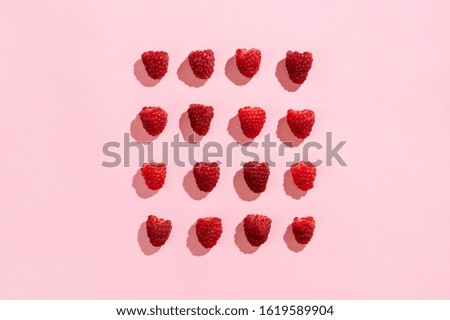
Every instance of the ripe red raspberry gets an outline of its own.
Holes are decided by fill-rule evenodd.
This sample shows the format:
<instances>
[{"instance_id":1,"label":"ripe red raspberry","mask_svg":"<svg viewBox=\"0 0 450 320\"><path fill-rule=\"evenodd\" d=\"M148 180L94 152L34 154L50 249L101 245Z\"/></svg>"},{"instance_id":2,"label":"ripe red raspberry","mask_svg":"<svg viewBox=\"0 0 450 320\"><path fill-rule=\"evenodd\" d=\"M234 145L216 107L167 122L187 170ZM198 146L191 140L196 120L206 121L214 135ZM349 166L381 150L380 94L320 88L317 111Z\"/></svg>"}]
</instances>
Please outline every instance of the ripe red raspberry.
<instances>
[{"instance_id":1,"label":"ripe red raspberry","mask_svg":"<svg viewBox=\"0 0 450 320\"><path fill-rule=\"evenodd\" d=\"M309 52L300 53L296 51L293 52L289 50L286 54L286 68L288 72L290 80L297 84L301 84L305 81L307 77L313 61L312 54Z\"/></svg>"},{"instance_id":2,"label":"ripe red raspberry","mask_svg":"<svg viewBox=\"0 0 450 320\"><path fill-rule=\"evenodd\" d=\"M294 236L296 240L299 244L305 244L309 243L313 235L315 227L315 221L313 217L304 217L300 218L296 217L293 222L292 225L292 229Z\"/></svg>"},{"instance_id":3,"label":"ripe red raspberry","mask_svg":"<svg viewBox=\"0 0 450 320\"><path fill-rule=\"evenodd\" d=\"M200 243L203 247L208 249L214 247L219 239L222 233L222 223L220 218L214 217L209 217L207 218L201 218L197 220L196 227L196 234L198 239Z\"/></svg>"},{"instance_id":4,"label":"ripe red raspberry","mask_svg":"<svg viewBox=\"0 0 450 320\"><path fill-rule=\"evenodd\" d=\"M260 50L256 49L252 49L248 50L244 49L236 49L236 61L237 67L241 74L248 78L252 78L258 71L260 67L261 59L261 54Z\"/></svg>"},{"instance_id":5,"label":"ripe red raspberry","mask_svg":"<svg viewBox=\"0 0 450 320\"><path fill-rule=\"evenodd\" d=\"M310 189L314 187L314 181L316 177L316 167L312 163L306 162L301 161L301 162L293 164L290 169L292 177L294 182L298 188L304 191L308 191Z\"/></svg>"},{"instance_id":6,"label":"ripe red raspberry","mask_svg":"<svg viewBox=\"0 0 450 320\"><path fill-rule=\"evenodd\" d=\"M152 136L156 136L162 133L165 128L167 121L168 116L166 111L159 107L143 107L142 111L139 114L141 120L144 128L148 134Z\"/></svg>"},{"instance_id":7,"label":"ripe red raspberry","mask_svg":"<svg viewBox=\"0 0 450 320\"><path fill-rule=\"evenodd\" d=\"M206 135L208 133L212 119L214 116L214 110L212 106L207 106L200 104L191 104L188 110L188 117L189 117L192 129L198 134L202 136Z\"/></svg>"},{"instance_id":8,"label":"ripe red raspberry","mask_svg":"<svg viewBox=\"0 0 450 320\"><path fill-rule=\"evenodd\" d=\"M165 182L166 174L167 171L165 163L144 163L141 169L141 174L143 177L148 188L152 190L158 190L162 188Z\"/></svg>"},{"instance_id":9,"label":"ripe red raspberry","mask_svg":"<svg viewBox=\"0 0 450 320\"><path fill-rule=\"evenodd\" d=\"M168 53L163 51L149 51L143 53L141 57L144 65L146 69L148 75L153 79L157 80L163 78L166 73L168 68L169 58Z\"/></svg>"},{"instance_id":10,"label":"ripe red raspberry","mask_svg":"<svg viewBox=\"0 0 450 320\"><path fill-rule=\"evenodd\" d=\"M205 192L209 192L213 190L217 183L219 179L220 175L220 168L216 162L213 163L197 162L193 169L193 173L198 187L201 191Z\"/></svg>"},{"instance_id":11,"label":"ripe red raspberry","mask_svg":"<svg viewBox=\"0 0 450 320\"><path fill-rule=\"evenodd\" d=\"M160 247L165 244L170 235L172 228L171 221L169 220L160 219L156 216L150 215L146 223L147 235L151 244L156 247Z\"/></svg>"},{"instance_id":12,"label":"ripe red raspberry","mask_svg":"<svg viewBox=\"0 0 450 320\"><path fill-rule=\"evenodd\" d=\"M270 173L270 168L266 162L260 162L252 161L244 164L244 171L243 169L244 178L249 188L255 193L261 193L265 191Z\"/></svg>"},{"instance_id":13,"label":"ripe red raspberry","mask_svg":"<svg viewBox=\"0 0 450 320\"><path fill-rule=\"evenodd\" d=\"M244 230L246 237L248 241L251 245L256 247L261 245L267 241L268 236L270 232L271 224L272 220L266 216L257 214L249 214L244 220Z\"/></svg>"},{"instance_id":14,"label":"ripe red raspberry","mask_svg":"<svg viewBox=\"0 0 450 320\"><path fill-rule=\"evenodd\" d=\"M203 50L193 51L190 53L188 58L190 66L195 76L200 79L209 79L211 76L214 70L215 61L214 54L212 50L208 49L209 50Z\"/></svg>"},{"instance_id":15,"label":"ripe red raspberry","mask_svg":"<svg viewBox=\"0 0 450 320\"><path fill-rule=\"evenodd\" d=\"M315 122L315 116L314 112L308 109L302 110L301 111L289 109L287 113L287 122L293 134L299 139L303 139L307 138L310 134L313 126Z\"/></svg>"},{"instance_id":16,"label":"ripe red raspberry","mask_svg":"<svg viewBox=\"0 0 450 320\"><path fill-rule=\"evenodd\" d=\"M245 136L253 140L257 135L258 136L262 129L265 123L266 119L266 115L265 111L261 108L257 107L251 107L247 106L238 110L238 116L240 120L241 128Z\"/></svg>"}]
</instances>

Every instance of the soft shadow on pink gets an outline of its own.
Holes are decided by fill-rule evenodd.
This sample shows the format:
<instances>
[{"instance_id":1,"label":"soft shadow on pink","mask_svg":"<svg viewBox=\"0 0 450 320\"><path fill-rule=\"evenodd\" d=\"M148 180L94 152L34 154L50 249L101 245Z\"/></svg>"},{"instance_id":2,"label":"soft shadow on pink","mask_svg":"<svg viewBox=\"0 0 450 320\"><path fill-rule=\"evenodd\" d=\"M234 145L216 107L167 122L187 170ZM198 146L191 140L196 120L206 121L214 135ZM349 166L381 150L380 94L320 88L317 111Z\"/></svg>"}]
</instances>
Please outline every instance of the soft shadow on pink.
<instances>
[{"instance_id":1,"label":"soft shadow on pink","mask_svg":"<svg viewBox=\"0 0 450 320\"><path fill-rule=\"evenodd\" d=\"M194 223L190 228L188 232L188 235L186 243L187 248L188 248L193 256L203 256L207 254L211 249L207 249L202 246L199 242L196 233L196 223Z\"/></svg>"},{"instance_id":2,"label":"soft shadow on pink","mask_svg":"<svg viewBox=\"0 0 450 320\"><path fill-rule=\"evenodd\" d=\"M193 172L193 170L190 170L185 176L183 180L183 187L185 191L192 199L196 200L200 200L208 196L209 192L204 192L199 189L196 183L195 178Z\"/></svg>"},{"instance_id":3,"label":"soft shadow on pink","mask_svg":"<svg viewBox=\"0 0 450 320\"><path fill-rule=\"evenodd\" d=\"M287 228L283 237L284 240L288 249L294 252L299 252L303 250L306 246L305 244L299 244L296 240L292 230L292 224L289 224Z\"/></svg>"},{"instance_id":4,"label":"soft shadow on pink","mask_svg":"<svg viewBox=\"0 0 450 320\"><path fill-rule=\"evenodd\" d=\"M145 198L143 199L149 198L153 196L158 193L159 190L153 190L149 189L145 183L145 181L141 173L141 169L139 168L136 173L133 177L132 184L133 189L134 187L136 194L141 198Z\"/></svg>"},{"instance_id":5,"label":"soft shadow on pink","mask_svg":"<svg viewBox=\"0 0 450 320\"><path fill-rule=\"evenodd\" d=\"M255 252L259 249L259 247L255 247L250 244L247 239L245 235L244 227L244 223L242 220L237 226L235 230L234 242L241 252L245 254L251 254Z\"/></svg>"},{"instance_id":6,"label":"soft shadow on pink","mask_svg":"<svg viewBox=\"0 0 450 320\"><path fill-rule=\"evenodd\" d=\"M145 67L141 59L139 59L135 62L134 67L134 74L136 78L143 86L148 87L153 87L157 85L161 80L161 79L156 80L151 78L147 73L145 69Z\"/></svg>"},{"instance_id":7,"label":"soft shadow on pink","mask_svg":"<svg viewBox=\"0 0 450 320\"><path fill-rule=\"evenodd\" d=\"M249 188L244 178L244 169L242 168L238 171L237 171L233 179L233 183L235 190L239 197L241 199L245 201L253 201L260 197L261 193L255 193L251 190Z\"/></svg>"},{"instance_id":8,"label":"soft shadow on pink","mask_svg":"<svg viewBox=\"0 0 450 320\"><path fill-rule=\"evenodd\" d=\"M245 145L251 142L253 139L246 137L242 131L238 115L236 115L232 118L231 118L228 124L227 130L230 136L237 142L241 145Z\"/></svg>"},{"instance_id":9,"label":"soft shadow on pink","mask_svg":"<svg viewBox=\"0 0 450 320\"><path fill-rule=\"evenodd\" d=\"M235 55L229 59L228 60L225 66L225 74L229 80L233 82L234 84L238 86L242 86L248 83L251 79L244 76L240 73L237 67L236 62L236 57Z\"/></svg>"},{"instance_id":10,"label":"soft shadow on pink","mask_svg":"<svg viewBox=\"0 0 450 320\"><path fill-rule=\"evenodd\" d=\"M140 226L137 237L138 243L142 252L146 255L152 255L159 251L161 247L155 247L151 244L147 235L146 224L146 222L143 222Z\"/></svg>"},{"instance_id":11,"label":"soft shadow on pink","mask_svg":"<svg viewBox=\"0 0 450 320\"><path fill-rule=\"evenodd\" d=\"M286 194L295 199L298 200L305 196L307 193L307 191L304 191L300 189L296 186L294 182L289 168L285 173L284 176L284 181L283 186Z\"/></svg>"},{"instance_id":12,"label":"soft shadow on pink","mask_svg":"<svg viewBox=\"0 0 450 320\"><path fill-rule=\"evenodd\" d=\"M142 122L139 116L140 115L137 115L130 125L130 134L133 139L142 144L146 144L150 142L151 142L157 138L157 136L152 136L147 133L144 128L142 124Z\"/></svg>"},{"instance_id":13,"label":"soft shadow on pink","mask_svg":"<svg viewBox=\"0 0 450 320\"><path fill-rule=\"evenodd\" d=\"M287 59L283 59L277 63L275 75L277 78L279 82L286 91L290 92L294 92L298 90L301 85L300 84L296 84L290 80L285 64Z\"/></svg>"},{"instance_id":14,"label":"soft shadow on pink","mask_svg":"<svg viewBox=\"0 0 450 320\"><path fill-rule=\"evenodd\" d=\"M204 85L207 81L207 79L200 79L195 76L189 64L188 58L186 58L181 64L178 69L177 73L179 80L186 84L187 86L192 87L198 88Z\"/></svg>"},{"instance_id":15,"label":"soft shadow on pink","mask_svg":"<svg viewBox=\"0 0 450 320\"><path fill-rule=\"evenodd\" d=\"M203 138L204 137L197 134L193 131L187 111L186 111L180 116L179 125L180 131L185 141L191 143L195 143L200 142Z\"/></svg>"},{"instance_id":16,"label":"soft shadow on pink","mask_svg":"<svg viewBox=\"0 0 450 320\"><path fill-rule=\"evenodd\" d=\"M281 142L283 142L286 146L291 147L297 147L305 140L297 138L292 132L287 122L287 119L288 118L284 117L279 120L276 133Z\"/></svg>"}]
</instances>

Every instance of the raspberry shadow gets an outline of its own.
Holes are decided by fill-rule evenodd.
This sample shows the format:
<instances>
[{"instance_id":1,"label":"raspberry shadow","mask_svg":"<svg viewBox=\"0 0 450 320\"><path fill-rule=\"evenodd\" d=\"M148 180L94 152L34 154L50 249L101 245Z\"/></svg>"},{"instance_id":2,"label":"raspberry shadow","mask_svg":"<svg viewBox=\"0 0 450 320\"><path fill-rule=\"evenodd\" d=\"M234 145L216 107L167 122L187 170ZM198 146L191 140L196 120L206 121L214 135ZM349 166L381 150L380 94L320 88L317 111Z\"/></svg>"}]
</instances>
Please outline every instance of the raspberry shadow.
<instances>
[{"instance_id":1,"label":"raspberry shadow","mask_svg":"<svg viewBox=\"0 0 450 320\"><path fill-rule=\"evenodd\" d=\"M305 140L297 138L292 132L287 122L287 119L288 118L284 117L279 120L277 128L276 134L280 141L284 143L287 146L293 148L291 147L296 147L300 145Z\"/></svg>"},{"instance_id":2,"label":"raspberry shadow","mask_svg":"<svg viewBox=\"0 0 450 320\"><path fill-rule=\"evenodd\" d=\"M239 197L241 199L245 201L253 201L260 197L261 193L256 193L251 190L250 189L247 184L244 177L244 170L242 167L240 170L236 172L235 177L234 175L233 183L235 190Z\"/></svg>"},{"instance_id":3,"label":"raspberry shadow","mask_svg":"<svg viewBox=\"0 0 450 320\"><path fill-rule=\"evenodd\" d=\"M259 249L259 246L257 247L252 246L248 241L245 235L244 227L244 223L242 220L237 226L235 230L234 242L241 252L245 254L251 254L255 252Z\"/></svg>"},{"instance_id":4,"label":"raspberry shadow","mask_svg":"<svg viewBox=\"0 0 450 320\"><path fill-rule=\"evenodd\" d=\"M305 244L299 244L296 240L292 230L292 224L289 224L283 237L284 240L289 250L290 250L297 253L303 250L306 246Z\"/></svg>"},{"instance_id":5,"label":"raspberry shadow","mask_svg":"<svg viewBox=\"0 0 450 320\"><path fill-rule=\"evenodd\" d=\"M204 192L199 189L195 180L194 173L193 175L193 170L190 170L185 176L183 180L183 187L186 192L192 199L196 200L200 200L205 198L209 193L210 192Z\"/></svg>"},{"instance_id":6,"label":"raspberry shadow","mask_svg":"<svg viewBox=\"0 0 450 320\"><path fill-rule=\"evenodd\" d=\"M157 137L158 136L152 136L147 133L144 128L141 120L139 116L138 114L130 124L130 134L133 139L142 144L147 144L150 142L154 141Z\"/></svg>"},{"instance_id":7,"label":"raspberry shadow","mask_svg":"<svg viewBox=\"0 0 450 320\"><path fill-rule=\"evenodd\" d=\"M230 119L227 129L228 132L231 137L237 142L241 145L246 145L250 143L250 142L254 140L247 137L246 137L242 131L239 118L237 114L234 117Z\"/></svg>"},{"instance_id":8,"label":"raspberry shadow","mask_svg":"<svg viewBox=\"0 0 450 320\"><path fill-rule=\"evenodd\" d=\"M229 59L228 60L225 66L225 74L229 80L238 86L242 86L248 83L251 79L244 76L240 73L237 67L236 61L236 57L235 55Z\"/></svg>"},{"instance_id":9,"label":"raspberry shadow","mask_svg":"<svg viewBox=\"0 0 450 320\"><path fill-rule=\"evenodd\" d=\"M199 142L203 139L203 136L201 136L195 133L192 128L191 125L188 113L186 110L180 117L179 124L180 131L185 141L189 143L194 143L192 144Z\"/></svg>"},{"instance_id":10,"label":"raspberry shadow","mask_svg":"<svg viewBox=\"0 0 450 320\"><path fill-rule=\"evenodd\" d=\"M190 228L188 232L188 238L187 236L186 246L190 251L193 256L203 256L207 254L211 249L207 249L202 246L198 240L196 233L196 223L194 223Z\"/></svg>"},{"instance_id":11,"label":"raspberry shadow","mask_svg":"<svg viewBox=\"0 0 450 320\"><path fill-rule=\"evenodd\" d=\"M281 59L283 60L279 61L276 67L276 71L275 74L279 82L285 90L289 92L293 92L297 91L300 87L301 86L300 84L296 84L290 80L286 67L286 59Z\"/></svg>"},{"instance_id":12,"label":"raspberry shadow","mask_svg":"<svg viewBox=\"0 0 450 320\"><path fill-rule=\"evenodd\" d=\"M304 191L298 188L295 184L293 180L292 175L290 171L290 169L289 169L285 172L284 177L284 181L283 186L286 194L295 199L298 200L305 196L307 193L307 191Z\"/></svg>"},{"instance_id":13,"label":"raspberry shadow","mask_svg":"<svg viewBox=\"0 0 450 320\"><path fill-rule=\"evenodd\" d=\"M141 169L139 168L133 178L132 182L132 186L135 190L136 194L141 198L146 199L151 197L157 194L159 190L153 190L149 189L145 183L145 181L141 173Z\"/></svg>"},{"instance_id":14,"label":"raspberry shadow","mask_svg":"<svg viewBox=\"0 0 450 320\"><path fill-rule=\"evenodd\" d=\"M200 79L195 76L189 64L189 61L187 57L181 64L178 69L177 72L178 77L180 81L184 82L187 86L192 87L198 88L204 86L208 79Z\"/></svg>"},{"instance_id":15,"label":"raspberry shadow","mask_svg":"<svg viewBox=\"0 0 450 320\"><path fill-rule=\"evenodd\" d=\"M153 87L157 85L161 80L161 79L156 80L151 78L147 73L145 69L145 67L141 59L138 59L134 64L134 74L136 78L143 86L148 87Z\"/></svg>"},{"instance_id":16,"label":"raspberry shadow","mask_svg":"<svg viewBox=\"0 0 450 320\"><path fill-rule=\"evenodd\" d=\"M138 243L142 252L147 256L152 255L159 251L161 247L156 247L151 244L147 235L146 222L143 222L140 226L137 237Z\"/></svg>"}]
</instances>

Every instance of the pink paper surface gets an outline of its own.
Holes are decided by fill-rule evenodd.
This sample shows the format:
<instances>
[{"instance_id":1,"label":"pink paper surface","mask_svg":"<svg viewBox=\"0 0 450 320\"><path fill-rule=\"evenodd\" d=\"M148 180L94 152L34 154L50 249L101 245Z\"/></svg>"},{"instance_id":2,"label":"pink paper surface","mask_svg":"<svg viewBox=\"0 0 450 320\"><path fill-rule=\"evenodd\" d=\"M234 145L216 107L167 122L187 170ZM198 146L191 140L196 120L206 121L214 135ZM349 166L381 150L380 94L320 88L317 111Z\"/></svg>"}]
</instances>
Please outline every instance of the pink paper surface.
<instances>
[{"instance_id":1,"label":"pink paper surface","mask_svg":"<svg viewBox=\"0 0 450 320\"><path fill-rule=\"evenodd\" d=\"M177 1L79 1L0 1L0 100L0 131L2 138L0 201L0 298L7 299L450 299L450 207L449 203L450 71L450 3L446 1ZM180 131L180 119L190 103L214 105L216 114L209 134L201 142L216 141L225 146L234 141L228 131L237 132L229 122L243 105L260 106L267 111L267 122L256 142L270 132L275 142L278 123L289 108L315 110L317 122L308 140L325 144L325 132L332 132L334 141L347 140L340 154L349 166L319 166L315 188L298 200L291 187L284 188L285 165L273 167L266 192L256 199L244 190L239 176L234 177L244 157L234 151L233 167L223 166L217 188L204 198L195 191L188 167L176 167L170 159L166 184L156 195L145 191L139 178L137 148L132 149L130 167L102 168L102 161L110 161L101 151L107 141L122 142L124 133L140 134L135 118L142 106L161 105L170 114L167 128L154 142L170 141ZM275 71L287 50L311 51L315 61L305 84L293 92L281 69ZM274 220L268 242L250 254L238 224L249 212L268 215ZM209 48L215 51L216 68L212 78L199 88L192 87L184 61L191 50ZM199 217L221 216L224 229L218 245L205 255L195 243L191 227ZM244 86L229 61L236 49L256 47L263 51L260 72ZM142 224L150 213L173 220L173 232L166 245L156 252L147 245ZM312 242L297 253L285 231L295 216L315 216L317 229ZM139 60L142 51L165 50L171 56L167 75L157 84L146 78ZM276 160L281 162L290 160L298 146ZM324 158L324 150L312 152L312 158ZM181 127L186 130L185 116Z\"/></svg>"}]
</instances>

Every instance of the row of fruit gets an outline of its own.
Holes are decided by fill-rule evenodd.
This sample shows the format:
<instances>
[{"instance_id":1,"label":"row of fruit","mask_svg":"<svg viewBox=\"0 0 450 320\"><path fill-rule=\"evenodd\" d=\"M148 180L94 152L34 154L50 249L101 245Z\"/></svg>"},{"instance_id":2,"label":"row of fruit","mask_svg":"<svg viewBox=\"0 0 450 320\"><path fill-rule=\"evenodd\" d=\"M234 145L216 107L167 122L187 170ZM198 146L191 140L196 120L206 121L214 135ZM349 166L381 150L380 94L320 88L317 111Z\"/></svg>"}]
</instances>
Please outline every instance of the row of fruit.
<instances>
[{"instance_id":1,"label":"row of fruit","mask_svg":"<svg viewBox=\"0 0 450 320\"><path fill-rule=\"evenodd\" d=\"M248 214L243 221L244 231L247 240L251 246L258 247L266 242L270 232L272 220L267 216L256 214ZM198 241L204 248L209 249L215 246L220 238L223 230L221 218L216 217L198 218L195 228ZM150 214L147 220L146 225L147 235L151 244L156 247L160 247L164 245L170 236L172 228L172 224L170 220L165 220ZM296 241L300 244L306 245L312 239L315 227L315 221L313 217L303 217L301 218L295 217L291 225L291 229Z\"/></svg>"},{"instance_id":2,"label":"row of fruit","mask_svg":"<svg viewBox=\"0 0 450 320\"><path fill-rule=\"evenodd\" d=\"M242 132L248 138L253 139L257 137L261 131L266 121L266 113L263 108L246 106L238 110L238 116ZM289 128L296 137L300 139L305 139L310 135L315 121L315 115L313 111L308 109L302 110L297 110L289 109L286 114L286 118ZM162 133L166 126L168 118L167 112L159 106L153 107L143 107L139 114L143 126L147 133L152 136L157 136ZM207 106L200 104L191 104L187 111L191 126L194 132L201 136L205 136L208 132L210 128L211 122L214 116L214 108L211 106Z\"/></svg>"},{"instance_id":3,"label":"row of fruit","mask_svg":"<svg viewBox=\"0 0 450 320\"><path fill-rule=\"evenodd\" d=\"M270 166L265 162L261 162L251 161L244 164L243 169L244 180L251 191L255 193L260 193L265 192L270 173ZM197 162L193 168L193 173L198 189L204 192L211 192L217 184L220 176L220 167L217 162L208 163L202 162ZM291 165L290 172L294 183L301 191L307 191L313 187L316 176L316 167L311 163L302 161ZM167 166L163 163L144 163L141 169L141 173L147 187L152 190L159 190L164 186L167 172Z\"/></svg>"},{"instance_id":4,"label":"row of fruit","mask_svg":"<svg viewBox=\"0 0 450 320\"><path fill-rule=\"evenodd\" d=\"M301 84L306 80L313 61L312 54L309 52L287 51L286 55L285 66L291 81L297 84ZM188 57L189 64L194 74L197 78L205 80L210 78L214 71L215 61L214 52L211 49L192 51ZM153 79L158 80L163 78L167 72L169 61L169 56L167 52L163 51L149 51L143 53L141 57L148 75ZM261 51L257 49L237 49L235 54L237 68L242 75L250 79L259 71L261 60Z\"/></svg>"}]
</instances>

